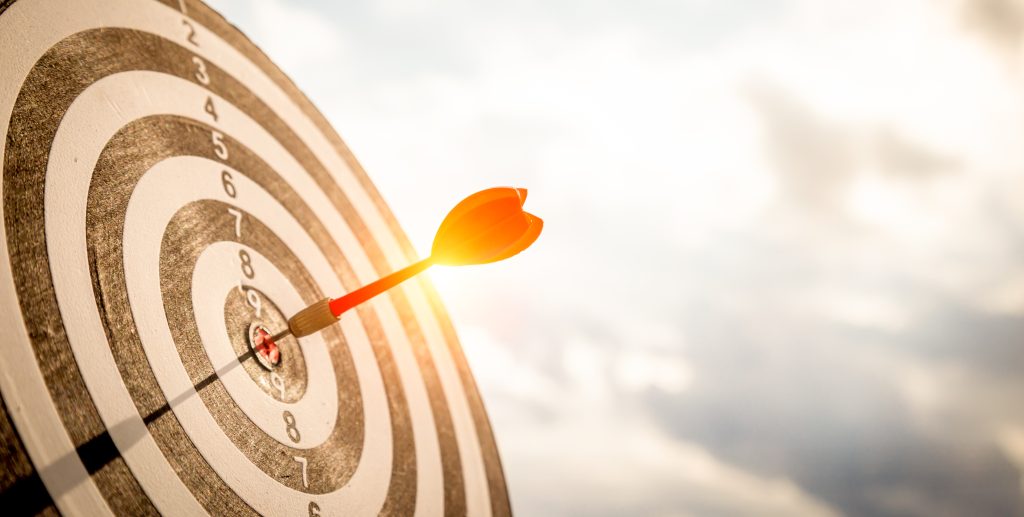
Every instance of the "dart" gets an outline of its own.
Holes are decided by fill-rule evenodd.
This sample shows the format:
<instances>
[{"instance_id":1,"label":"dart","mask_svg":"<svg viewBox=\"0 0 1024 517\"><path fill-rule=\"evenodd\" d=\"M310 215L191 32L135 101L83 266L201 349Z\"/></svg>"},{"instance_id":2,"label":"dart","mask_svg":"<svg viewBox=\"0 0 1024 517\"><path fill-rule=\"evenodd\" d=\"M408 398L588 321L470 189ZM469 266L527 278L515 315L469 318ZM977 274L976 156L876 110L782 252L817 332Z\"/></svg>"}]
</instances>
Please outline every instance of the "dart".
<instances>
[{"instance_id":1,"label":"dart","mask_svg":"<svg viewBox=\"0 0 1024 517\"><path fill-rule=\"evenodd\" d=\"M343 313L402 283L434 265L458 266L497 262L515 255L527 248L538 238L543 226L543 220L521 209L527 197L527 190L521 188L499 187L484 190L471 195L457 204L444 219L435 235L430 256L338 298L326 298L300 311L288 320L288 328L270 338L271 343L287 336L303 337L316 332L336 322Z\"/></svg>"},{"instance_id":2,"label":"dart","mask_svg":"<svg viewBox=\"0 0 1024 517\"><path fill-rule=\"evenodd\" d=\"M511 513L500 457L481 397L441 302L409 287L410 298L392 312L390 299L377 302L390 314L361 322L365 302L431 267L491 263L521 252L537 239L543 223L523 210L526 189L491 189L437 208L437 239L411 254L392 247L403 231L370 176L302 90L231 22L201 0L0 0L0 140L3 144L0 184L0 325L4 339L0 361L0 515L72 514L87 515L181 514L344 515L476 513ZM348 346L323 346L329 332L338 321L364 327ZM420 330L423 309L445 327ZM460 456L482 468L463 469ZM435 368L434 347L446 352ZM381 240L396 252L381 254Z\"/></svg>"}]
</instances>

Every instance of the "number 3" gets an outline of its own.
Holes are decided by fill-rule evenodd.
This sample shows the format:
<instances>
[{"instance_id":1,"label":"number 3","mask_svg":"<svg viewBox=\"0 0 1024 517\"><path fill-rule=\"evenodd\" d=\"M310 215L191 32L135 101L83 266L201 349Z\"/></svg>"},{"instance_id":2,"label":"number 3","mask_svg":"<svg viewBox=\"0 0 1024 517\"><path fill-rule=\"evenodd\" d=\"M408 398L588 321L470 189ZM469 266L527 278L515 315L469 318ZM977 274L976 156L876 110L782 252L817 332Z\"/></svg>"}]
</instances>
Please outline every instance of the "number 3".
<instances>
[{"instance_id":1,"label":"number 3","mask_svg":"<svg viewBox=\"0 0 1024 517\"><path fill-rule=\"evenodd\" d=\"M194 76L197 81L204 85L210 85L210 79L207 73L206 69L205 64L201 58L197 56L193 56L192 61L196 66L197 68Z\"/></svg>"}]
</instances>

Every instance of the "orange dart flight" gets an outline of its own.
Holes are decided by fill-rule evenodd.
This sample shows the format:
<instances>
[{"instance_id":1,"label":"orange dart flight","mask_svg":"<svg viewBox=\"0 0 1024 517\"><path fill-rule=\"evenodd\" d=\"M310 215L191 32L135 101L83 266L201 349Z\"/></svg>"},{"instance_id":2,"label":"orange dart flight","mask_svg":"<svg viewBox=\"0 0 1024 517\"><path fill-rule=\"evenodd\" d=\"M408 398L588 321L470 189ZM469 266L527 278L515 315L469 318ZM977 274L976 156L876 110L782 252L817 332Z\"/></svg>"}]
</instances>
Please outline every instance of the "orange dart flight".
<instances>
[{"instance_id":1,"label":"orange dart flight","mask_svg":"<svg viewBox=\"0 0 1024 517\"><path fill-rule=\"evenodd\" d=\"M541 219L524 211L522 206L527 196L527 189L500 187L480 191L464 199L451 210L436 233L430 256L338 298L322 300L304 309L289 319L288 329L270 338L275 341L290 334L300 337L314 333L337 321L342 313L380 294L436 264L453 266L490 263L508 258L527 248L538 238L543 226Z\"/></svg>"}]
</instances>

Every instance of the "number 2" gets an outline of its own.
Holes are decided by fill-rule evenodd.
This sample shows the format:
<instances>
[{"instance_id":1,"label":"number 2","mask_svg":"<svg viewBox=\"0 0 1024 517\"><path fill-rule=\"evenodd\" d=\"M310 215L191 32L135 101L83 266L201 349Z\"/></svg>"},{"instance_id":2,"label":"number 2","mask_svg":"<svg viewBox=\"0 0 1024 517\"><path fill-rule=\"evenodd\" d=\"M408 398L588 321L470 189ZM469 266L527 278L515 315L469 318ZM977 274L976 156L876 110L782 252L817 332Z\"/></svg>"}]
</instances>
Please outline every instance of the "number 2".
<instances>
[{"instance_id":1,"label":"number 2","mask_svg":"<svg viewBox=\"0 0 1024 517\"><path fill-rule=\"evenodd\" d=\"M198 47L199 45L195 38L196 32L194 28L191 23L187 20L182 20L183 25L187 28L188 34L186 40L193 45Z\"/></svg>"}]
</instances>

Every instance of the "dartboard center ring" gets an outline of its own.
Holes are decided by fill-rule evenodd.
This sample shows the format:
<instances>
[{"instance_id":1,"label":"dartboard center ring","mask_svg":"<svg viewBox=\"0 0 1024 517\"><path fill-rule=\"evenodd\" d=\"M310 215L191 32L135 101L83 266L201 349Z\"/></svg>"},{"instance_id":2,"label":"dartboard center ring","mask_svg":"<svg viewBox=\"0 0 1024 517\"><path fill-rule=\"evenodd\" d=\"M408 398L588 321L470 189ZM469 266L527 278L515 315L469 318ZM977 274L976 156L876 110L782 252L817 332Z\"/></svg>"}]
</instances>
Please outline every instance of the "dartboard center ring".
<instances>
[{"instance_id":1,"label":"dartboard center ring","mask_svg":"<svg viewBox=\"0 0 1024 517\"><path fill-rule=\"evenodd\" d=\"M297 339L289 336L270 342L265 341L276 329L287 328L287 319L273 297L257 285L251 285L242 291L237 288L230 290L225 297L223 310L226 334L236 356L253 383L260 387L266 395L282 402L293 403L302 398L308 389L309 375L306 357ZM265 334L261 342L257 330L261 329Z\"/></svg>"}]
</instances>

